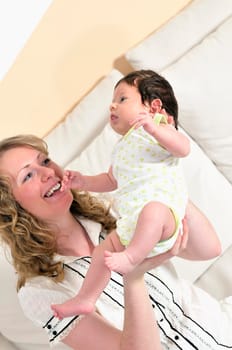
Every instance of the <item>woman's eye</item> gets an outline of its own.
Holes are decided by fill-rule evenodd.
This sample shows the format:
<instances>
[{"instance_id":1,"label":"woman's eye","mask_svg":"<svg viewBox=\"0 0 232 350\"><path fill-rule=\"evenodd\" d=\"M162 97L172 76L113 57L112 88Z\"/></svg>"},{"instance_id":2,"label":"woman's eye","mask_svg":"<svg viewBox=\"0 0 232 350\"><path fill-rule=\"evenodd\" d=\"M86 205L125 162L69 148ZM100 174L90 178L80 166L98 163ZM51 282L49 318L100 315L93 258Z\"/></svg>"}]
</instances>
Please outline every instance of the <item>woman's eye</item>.
<instances>
[{"instance_id":1,"label":"woman's eye","mask_svg":"<svg viewBox=\"0 0 232 350\"><path fill-rule=\"evenodd\" d=\"M46 165L45 166L49 164L51 162L50 158L45 158L42 163L44 164L42 165Z\"/></svg>"},{"instance_id":2,"label":"woman's eye","mask_svg":"<svg viewBox=\"0 0 232 350\"><path fill-rule=\"evenodd\" d=\"M23 183L29 180L32 176L33 175L32 172L30 172L27 174L26 175L23 179Z\"/></svg>"}]
</instances>

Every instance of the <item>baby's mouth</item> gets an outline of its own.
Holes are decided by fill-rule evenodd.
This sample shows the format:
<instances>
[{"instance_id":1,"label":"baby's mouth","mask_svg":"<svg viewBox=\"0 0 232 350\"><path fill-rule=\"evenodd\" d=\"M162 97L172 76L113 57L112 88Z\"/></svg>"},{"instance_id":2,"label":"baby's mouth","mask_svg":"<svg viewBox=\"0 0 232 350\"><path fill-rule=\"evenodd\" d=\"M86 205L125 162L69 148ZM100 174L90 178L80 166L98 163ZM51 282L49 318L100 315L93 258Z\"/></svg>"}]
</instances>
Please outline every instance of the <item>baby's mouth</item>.
<instances>
[{"instance_id":1,"label":"baby's mouth","mask_svg":"<svg viewBox=\"0 0 232 350\"><path fill-rule=\"evenodd\" d=\"M112 113L110 117L111 121L114 121L118 119L118 116L117 116L113 114Z\"/></svg>"}]
</instances>

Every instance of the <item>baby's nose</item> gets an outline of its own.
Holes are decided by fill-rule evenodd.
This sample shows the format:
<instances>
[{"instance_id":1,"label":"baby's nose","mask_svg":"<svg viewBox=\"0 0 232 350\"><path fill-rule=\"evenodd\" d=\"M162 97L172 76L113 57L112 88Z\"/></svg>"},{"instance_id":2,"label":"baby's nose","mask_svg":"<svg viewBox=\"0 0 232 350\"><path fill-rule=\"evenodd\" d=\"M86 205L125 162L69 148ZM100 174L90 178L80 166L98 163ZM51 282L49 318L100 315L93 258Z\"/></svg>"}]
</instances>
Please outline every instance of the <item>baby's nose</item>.
<instances>
[{"instance_id":1,"label":"baby's nose","mask_svg":"<svg viewBox=\"0 0 232 350\"><path fill-rule=\"evenodd\" d=\"M113 101L110 106L110 111L111 111L116 109L116 105Z\"/></svg>"}]
</instances>

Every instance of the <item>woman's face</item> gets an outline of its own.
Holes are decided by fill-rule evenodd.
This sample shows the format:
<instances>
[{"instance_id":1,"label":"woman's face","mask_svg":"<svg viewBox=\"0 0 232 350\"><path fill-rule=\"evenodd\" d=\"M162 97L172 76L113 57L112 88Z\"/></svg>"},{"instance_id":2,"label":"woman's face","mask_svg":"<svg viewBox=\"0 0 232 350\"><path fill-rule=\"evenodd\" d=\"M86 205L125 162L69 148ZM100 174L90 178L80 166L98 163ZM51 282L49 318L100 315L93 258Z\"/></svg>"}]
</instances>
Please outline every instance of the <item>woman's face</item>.
<instances>
[{"instance_id":1,"label":"woman's face","mask_svg":"<svg viewBox=\"0 0 232 350\"><path fill-rule=\"evenodd\" d=\"M61 183L63 171L60 167L49 159L46 155L35 149L27 147L17 147L7 151L0 157L0 171L10 176L10 179L14 196L17 202L26 210L36 217L46 221L51 221L56 220L68 211L72 202L72 195L70 191L66 191L60 192Z\"/></svg>"}]
</instances>

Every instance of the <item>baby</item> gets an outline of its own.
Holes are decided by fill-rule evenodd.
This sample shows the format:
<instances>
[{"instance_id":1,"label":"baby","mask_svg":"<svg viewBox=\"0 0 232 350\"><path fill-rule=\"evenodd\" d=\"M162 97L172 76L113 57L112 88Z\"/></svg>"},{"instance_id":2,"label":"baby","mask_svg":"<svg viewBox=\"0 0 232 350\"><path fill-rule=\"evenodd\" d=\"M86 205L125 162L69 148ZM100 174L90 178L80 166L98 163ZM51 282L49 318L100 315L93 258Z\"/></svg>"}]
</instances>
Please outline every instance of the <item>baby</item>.
<instances>
[{"instance_id":1,"label":"baby","mask_svg":"<svg viewBox=\"0 0 232 350\"><path fill-rule=\"evenodd\" d=\"M73 298L62 304L52 305L54 315L61 318L77 314L85 314L93 311L98 297L109 281L112 270L124 274L130 271L147 257L159 254L171 249L177 238L185 212L188 196L183 174L179 162L179 158L187 156L190 150L190 143L187 137L177 130L178 105L172 88L166 79L155 72L150 70L141 70L130 73L119 81L115 86L113 100L110 107L110 123L113 130L122 136L113 151L111 165L108 172L89 177L73 171L65 171L62 189L75 188L82 190L97 192L106 192L115 190L115 200L118 213L117 228L95 249L91 264L79 293ZM174 126L168 122L168 118L174 121Z\"/></svg>"}]
</instances>

